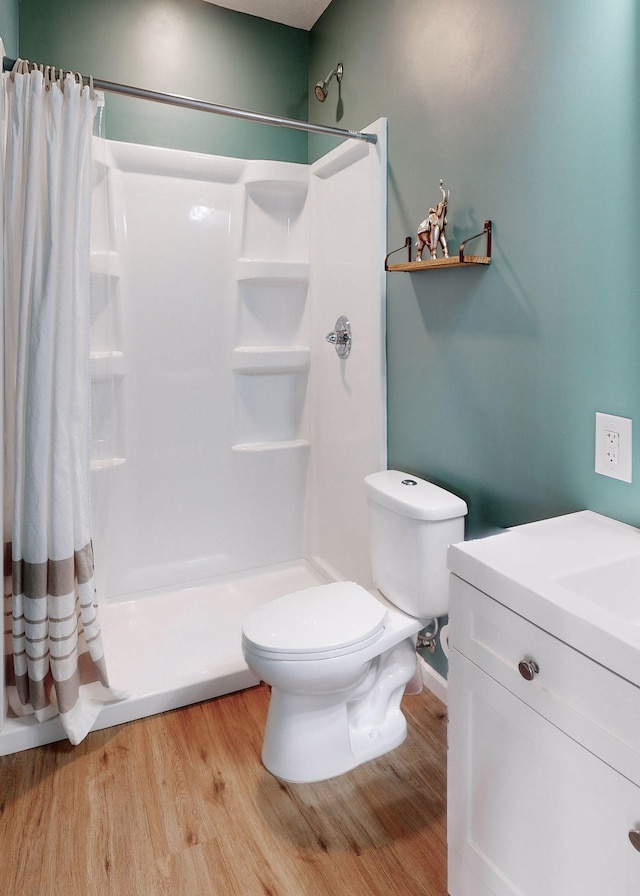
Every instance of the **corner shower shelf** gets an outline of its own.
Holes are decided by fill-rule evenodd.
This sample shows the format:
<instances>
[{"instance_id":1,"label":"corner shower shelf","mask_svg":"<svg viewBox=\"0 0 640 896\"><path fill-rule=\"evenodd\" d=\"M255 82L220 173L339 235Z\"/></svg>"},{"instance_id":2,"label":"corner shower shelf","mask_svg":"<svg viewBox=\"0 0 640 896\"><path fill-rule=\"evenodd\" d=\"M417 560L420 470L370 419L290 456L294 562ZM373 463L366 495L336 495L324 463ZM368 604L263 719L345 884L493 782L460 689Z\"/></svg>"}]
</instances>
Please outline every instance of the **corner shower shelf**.
<instances>
[{"instance_id":1,"label":"corner shower shelf","mask_svg":"<svg viewBox=\"0 0 640 896\"><path fill-rule=\"evenodd\" d=\"M306 194L309 182L308 166L304 165L294 166L289 166L284 171L281 163L268 160L252 160L242 178L242 182L249 191L254 189L273 192Z\"/></svg>"},{"instance_id":2,"label":"corner shower shelf","mask_svg":"<svg viewBox=\"0 0 640 896\"><path fill-rule=\"evenodd\" d=\"M111 376L118 377L123 377L125 372L124 355L121 351L110 351L108 352L92 352L90 356L91 370L91 375L93 379L103 378Z\"/></svg>"},{"instance_id":3,"label":"corner shower shelf","mask_svg":"<svg viewBox=\"0 0 640 896\"><path fill-rule=\"evenodd\" d=\"M461 243L457 257L439 258L420 261L412 261L412 237L406 237L404 246L390 252L385 259L385 271L392 272L413 272L433 269L466 267L481 265L489 265L491 261L491 246L492 224L491 220L486 220L482 232L470 237ZM463 253L467 243L483 235L487 237L487 256L468 256ZM403 249L408 249L408 261L400 264L389 264L388 260L391 255Z\"/></svg>"},{"instance_id":4,"label":"corner shower shelf","mask_svg":"<svg viewBox=\"0 0 640 896\"><path fill-rule=\"evenodd\" d=\"M296 346L288 348L284 348L276 346L252 347L245 347L241 346L234 349L232 365L233 370L240 374L254 375L276 373L287 373L305 370L309 368L310 348Z\"/></svg>"},{"instance_id":5,"label":"corner shower shelf","mask_svg":"<svg viewBox=\"0 0 640 896\"><path fill-rule=\"evenodd\" d=\"M101 459L91 460L90 465L90 470L93 472L110 470L125 464L127 458L119 457L112 457Z\"/></svg>"},{"instance_id":6,"label":"corner shower shelf","mask_svg":"<svg viewBox=\"0 0 640 896\"><path fill-rule=\"evenodd\" d=\"M271 441L257 442L237 443L231 446L233 451L251 453L272 451L308 449L310 445L309 441L305 440L288 440L284 441Z\"/></svg>"},{"instance_id":7,"label":"corner shower shelf","mask_svg":"<svg viewBox=\"0 0 640 896\"><path fill-rule=\"evenodd\" d=\"M308 190L308 180L295 181L271 179L258 179L260 180L245 181L245 185L247 192L252 198L260 200L261 198L271 196L276 196L303 201L306 197Z\"/></svg>"},{"instance_id":8,"label":"corner shower shelf","mask_svg":"<svg viewBox=\"0 0 640 896\"><path fill-rule=\"evenodd\" d=\"M245 258L237 260L236 277L238 281L251 281L274 285L295 281L300 282L308 282L310 266L308 262L254 260Z\"/></svg>"},{"instance_id":9,"label":"corner shower shelf","mask_svg":"<svg viewBox=\"0 0 640 896\"><path fill-rule=\"evenodd\" d=\"M117 278L120 276L120 266L118 253L110 250L97 250L90 253L90 273Z\"/></svg>"}]
</instances>

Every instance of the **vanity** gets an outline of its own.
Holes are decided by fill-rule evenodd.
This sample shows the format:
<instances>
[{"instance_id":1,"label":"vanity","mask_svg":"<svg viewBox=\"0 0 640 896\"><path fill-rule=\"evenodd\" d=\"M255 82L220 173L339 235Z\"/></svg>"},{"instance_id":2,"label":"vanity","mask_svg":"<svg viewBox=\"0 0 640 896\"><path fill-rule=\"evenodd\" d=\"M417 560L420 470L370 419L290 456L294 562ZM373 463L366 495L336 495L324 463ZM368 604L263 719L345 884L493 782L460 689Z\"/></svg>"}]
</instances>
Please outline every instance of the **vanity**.
<instances>
[{"instance_id":1,"label":"vanity","mask_svg":"<svg viewBox=\"0 0 640 896\"><path fill-rule=\"evenodd\" d=\"M494 536L451 546L448 556L451 578L449 641L451 649L448 682L449 730L448 789L449 895L454 896L633 896L640 894L640 530L587 511L517 527Z\"/></svg>"}]
</instances>

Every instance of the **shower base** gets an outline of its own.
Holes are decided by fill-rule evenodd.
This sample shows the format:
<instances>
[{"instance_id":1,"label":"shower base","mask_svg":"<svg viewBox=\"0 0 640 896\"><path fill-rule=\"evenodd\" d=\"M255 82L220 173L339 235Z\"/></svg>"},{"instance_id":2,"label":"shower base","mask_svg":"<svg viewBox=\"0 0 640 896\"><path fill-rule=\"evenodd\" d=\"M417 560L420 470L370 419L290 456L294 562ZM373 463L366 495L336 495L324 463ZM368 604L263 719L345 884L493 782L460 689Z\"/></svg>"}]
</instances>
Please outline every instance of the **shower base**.
<instances>
[{"instance_id":1,"label":"shower base","mask_svg":"<svg viewBox=\"0 0 640 896\"><path fill-rule=\"evenodd\" d=\"M325 583L329 579L304 560L194 585L175 591L110 599L101 610L102 628L110 680L113 687L129 694L127 699L104 707L94 727L98 730L216 697L255 685L259 680L248 668L242 656L241 631L244 618L254 609L275 598L299 589ZM65 739L65 734L57 718L41 723L27 717L7 719L0 735L0 756Z\"/></svg>"}]
</instances>

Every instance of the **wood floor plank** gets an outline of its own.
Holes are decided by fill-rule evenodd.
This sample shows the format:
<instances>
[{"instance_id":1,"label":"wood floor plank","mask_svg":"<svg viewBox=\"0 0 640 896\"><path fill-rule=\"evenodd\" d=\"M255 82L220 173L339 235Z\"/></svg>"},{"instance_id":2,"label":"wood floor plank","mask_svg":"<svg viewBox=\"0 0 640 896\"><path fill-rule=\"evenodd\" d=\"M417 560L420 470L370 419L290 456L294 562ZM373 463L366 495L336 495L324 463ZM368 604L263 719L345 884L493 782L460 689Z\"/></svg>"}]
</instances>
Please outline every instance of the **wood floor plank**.
<instances>
[{"instance_id":1,"label":"wood floor plank","mask_svg":"<svg viewBox=\"0 0 640 896\"><path fill-rule=\"evenodd\" d=\"M338 778L317 784L291 785L277 781L263 767L259 758L270 691L264 686L95 733L77 747L62 743L0 758L0 852L3 896L265 896L379 896L404 893L446 896L446 715L444 706L429 692L405 697L402 705L409 722L409 737L401 747Z\"/></svg>"}]
</instances>

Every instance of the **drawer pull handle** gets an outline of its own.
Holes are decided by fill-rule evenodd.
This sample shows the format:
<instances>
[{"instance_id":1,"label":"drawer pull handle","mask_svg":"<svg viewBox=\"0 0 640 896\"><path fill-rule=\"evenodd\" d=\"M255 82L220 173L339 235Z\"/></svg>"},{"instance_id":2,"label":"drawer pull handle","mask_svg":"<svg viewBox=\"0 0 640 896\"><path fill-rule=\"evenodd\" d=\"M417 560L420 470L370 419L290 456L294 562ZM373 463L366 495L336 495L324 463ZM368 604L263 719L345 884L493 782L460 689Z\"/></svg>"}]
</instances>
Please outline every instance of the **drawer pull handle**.
<instances>
[{"instance_id":1,"label":"drawer pull handle","mask_svg":"<svg viewBox=\"0 0 640 896\"><path fill-rule=\"evenodd\" d=\"M628 835L631 843L636 850L640 852L640 830L631 830Z\"/></svg>"},{"instance_id":2,"label":"drawer pull handle","mask_svg":"<svg viewBox=\"0 0 640 896\"><path fill-rule=\"evenodd\" d=\"M539 672L539 668L537 664L534 660L523 660L518 665L519 671L523 678L529 681L533 680L534 676Z\"/></svg>"}]
</instances>

